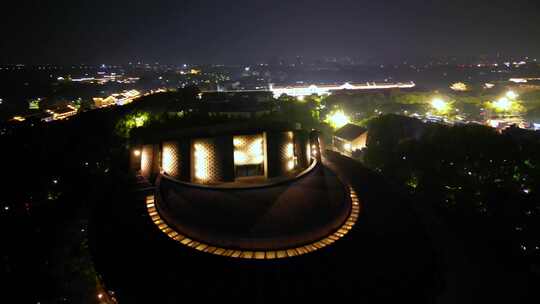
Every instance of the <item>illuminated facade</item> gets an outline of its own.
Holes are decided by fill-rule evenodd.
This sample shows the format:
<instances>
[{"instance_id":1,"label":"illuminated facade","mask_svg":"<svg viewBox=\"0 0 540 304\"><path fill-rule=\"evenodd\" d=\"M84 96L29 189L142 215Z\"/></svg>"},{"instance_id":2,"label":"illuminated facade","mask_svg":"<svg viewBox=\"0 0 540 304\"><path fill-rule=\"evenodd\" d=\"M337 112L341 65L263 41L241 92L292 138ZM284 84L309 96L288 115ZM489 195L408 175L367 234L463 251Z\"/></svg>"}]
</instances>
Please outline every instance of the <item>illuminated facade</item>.
<instances>
[{"instance_id":1,"label":"illuminated facade","mask_svg":"<svg viewBox=\"0 0 540 304\"><path fill-rule=\"evenodd\" d=\"M284 130L262 130L242 130L227 132L222 132L213 136L201 135L190 135L177 138L167 138L156 143L139 145L135 146L131 154L135 160L131 162L132 169L138 171L151 181L161 174L185 182L197 184L214 185L254 180L263 181L282 177L293 176L307 168L311 163L316 155L308 133L301 130L290 131Z\"/></svg>"},{"instance_id":2,"label":"illuminated facade","mask_svg":"<svg viewBox=\"0 0 540 304\"><path fill-rule=\"evenodd\" d=\"M277 98L284 94L294 97L302 98L307 96L316 95L320 96L325 95L330 95L332 91L347 90L360 90L395 89L401 88L402 89L413 88L416 86L414 82L402 83L368 83L370 82L362 84L354 84L346 83L342 85L306 85L284 86L278 86L270 85L270 90L273 94L275 98Z\"/></svg>"}]
</instances>

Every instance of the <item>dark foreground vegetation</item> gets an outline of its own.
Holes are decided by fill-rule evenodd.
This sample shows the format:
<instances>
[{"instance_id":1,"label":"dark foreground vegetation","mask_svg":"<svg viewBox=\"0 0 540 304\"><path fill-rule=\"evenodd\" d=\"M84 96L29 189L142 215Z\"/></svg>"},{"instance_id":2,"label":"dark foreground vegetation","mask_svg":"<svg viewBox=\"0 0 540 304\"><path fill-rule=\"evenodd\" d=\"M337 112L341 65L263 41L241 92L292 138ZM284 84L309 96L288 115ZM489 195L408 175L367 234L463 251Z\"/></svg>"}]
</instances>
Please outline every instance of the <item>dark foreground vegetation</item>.
<instances>
[{"instance_id":1,"label":"dark foreground vegetation","mask_svg":"<svg viewBox=\"0 0 540 304\"><path fill-rule=\"evenodd\" d=\"M159 234L145 216L143 203L137 193L133 193L134 177L128 173L129 139L133 132L149 132L170 126L176 127L205 125L232 120L221 116L212 115L196 107L198 90L188 89L146 97L126 107L86 112L71 120L46 124L28 121L22 124L3 126L0 141L3 173L0 213L1 236L4 241L1 273L8 278L5 295L19 303L96 303L104 287L114 290L129 303L138 301L136 295L145 293L150 301L155 291L165 303L193 297L192 290L216 299L229 295L241 301L263 302L284 299L289 295L317 297L315 292L322 291L326 297L338 292L343 297L359 297L367 300L404 298L430 303L444 287L433 251L417 216L412 213L411 205L428 205L434 207L454 232L468 242L472 252L489 252L488 258L526 276L528 282L538 282L539 247L540 149L538 134L517 130L509 130L503 134L478 126L449 127L430 125L399 116L382 116L371 121L369 148L365 157L366 164L403 193L387 193L387 183L364 169L358 169L356 178L368 205L375 206L354 234L336 249L299 260L265 264L262 268L252 264L232 264L227 261L210 259L184 252ZM273 102L270 114L257 119L298 121L308 128L324 128L328 136L329 128L321 123L318 101L303 103L283 98ZM278 288L275 294L268 284Z\"/></svg>"},{"instance_id":2,"label":"dark foreground vegetation","mask_svg":"<svg viewBox=\"0 0 540 304\"><path fill-rule=\"evenodd\" d=\"M415 204L432 206L440 214L458 236L470 244L472 249L479 248L478 253L487 251L501 264L510 269L521 270L538 282L540 269L540 133L514 128L507 129L501 133L487 127L474 125L450 127L437 124L425 124L417 120L399 116L388 115L370 122L368 149L364 159L367 166L381 174L395 186L410 194Z\"/></svg>"}]
</instances>

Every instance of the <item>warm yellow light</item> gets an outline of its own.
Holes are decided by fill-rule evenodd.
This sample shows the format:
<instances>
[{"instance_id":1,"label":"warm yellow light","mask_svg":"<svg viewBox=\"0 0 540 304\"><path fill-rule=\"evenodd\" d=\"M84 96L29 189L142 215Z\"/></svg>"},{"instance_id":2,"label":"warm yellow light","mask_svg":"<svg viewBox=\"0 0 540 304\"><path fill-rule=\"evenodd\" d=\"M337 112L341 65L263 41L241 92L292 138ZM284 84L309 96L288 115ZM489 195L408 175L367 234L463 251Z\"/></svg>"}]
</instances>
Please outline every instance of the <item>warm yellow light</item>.
<instances>
[{"instance_id":1,"label":"warm yellow light","mask_svg":"<svg viewBox=\"0 0 540 304\"><path fill-rule=\"evenodd\" d=\"M234 161L236 165L243 165L247 163L248 158L246 154L246 153L239 151L235 151L234 154Z\"/></svg>"},{"instance_id":2,"label":"warm yellow light","mask_svg":"<svg viewBox=\"0 0 540 304\"><path fill-rule=\"evenodd\" d=\"M352 146L351 143L345 143L343 146L346 151L350 151L352 150Z\"/></svg>"},{"instance_id":3,"label":"warm yellow light","mask_svg":"<svg viewBox=\"0 0 540 304\"><path fill-rule=\"evenodd\" d=\"M134 156L139 157L141 155L141 151L139 150L134 150L133 152Z\"/></svg>"},{"instance_id":4,"label":"warm yellow light","mask_svg":"<svg viewBox=\"0 0 540 304\"><path fill-rule=\"evenodd\" d=\"M294 164L294 160L289 160L291 161L288 161L287 165L287 169L289 170L293 170L295 166Z\"/></svg>"},{"instance_id":5,"label":"warm yellow light","mask_svg":"<svg viewBox=\"0 0 540 304\"><path fill-rule=\"evenodd\" d=\"M337 129L338 129L344 126L350 122L350 118L341 110L336 110L338 111L333 112L327 116L326 121L327 122L333 127Z\"/></svg>"},{"instance_id":6,"label":"warm yellow light","mask_svg":"<svg viewBox=\"0 0 540 304\"><path fill-rule=\"evenodd\" d=\"M209 177L209 155L207 147L202 144L194 144L195 153L194 151L195 161L194 167L195 171L195 178L201 181L206 181Z\"/></svg>"},{"instance_id":7,"label":"warm yellow light","mask_svg":"<svg viewBox=\"0 0 540 304\"><path fill-rule=\"evenodd\" d=\"M287 144L286 151L286 157L289 158L294 157L294 145L292 143L288 143L290 144Z\"/></svg>"},{"instance_id":8,"label":"warm yellow light","mask_svg":"<svg viewBox=\"0 0 540 304\"><path fill-rule=\"evenodd\" d=\"M515 99L519 97L520 96L513 91L511 90L506 93L506 97L510 99Z\"/></svg>"},{"instance_id":9,"label":"warm yellow light","mask_svg":"<svg viewBox=\"0 0 540 304\"><path fill-rule=\"evenodd\" d=\"M451 85L450 88L455 91L466 91L468 90L468 86L464 83L463 82L459 82Z\"/></svg>"},{"instance_id":10,"label":"warm yellow light","mask_svg":"<svg viewBox=\"0 0 540 304\"><path fill-rule=\"evenodd\" d=\"M170 175L175 176L178 174L178 167L176 160L176 156L178 152L178 149L175 143L169 142L163 144L162 153L162 167L164 172Z\"/></svg>"},{"instance_id":11,"label":"warm yellow light","mask_svg":"<svg viewBox=\"0 0 540 304\"><path fill-rule=\"evenodd\" d=\"M437 112L443 113L447 112L450 108L450 107L449 103L445 101L440 98L436 98L432 100L431 105Z\"/></svg>"}]
</instances>

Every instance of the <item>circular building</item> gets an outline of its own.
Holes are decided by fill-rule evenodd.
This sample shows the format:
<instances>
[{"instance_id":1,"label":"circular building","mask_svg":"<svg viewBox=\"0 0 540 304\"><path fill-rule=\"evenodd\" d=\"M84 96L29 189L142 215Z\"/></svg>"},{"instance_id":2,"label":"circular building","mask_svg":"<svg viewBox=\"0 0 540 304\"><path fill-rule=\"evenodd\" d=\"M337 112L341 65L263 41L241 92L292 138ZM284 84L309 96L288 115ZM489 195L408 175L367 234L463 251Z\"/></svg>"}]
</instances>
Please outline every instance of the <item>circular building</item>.
<instances>
[{"instance_id":1,"label":"circular building","mask_svg":"<svg viewBox=\"0 0 540 304\"><path fill-rule=\"evenodd\" d=\"M133 149L131 167L157 186L155 192L146 198L149 215L161 231L183 245L212 254L241 258L273 259L301 255L330 245L348 232L358 217L359 205L354 191L346 185L330 170L321 164L318 133L305 131L292 124L227 124L203 128L174 130L156 135L141 136Z\"/></svg>"}]
</instances>

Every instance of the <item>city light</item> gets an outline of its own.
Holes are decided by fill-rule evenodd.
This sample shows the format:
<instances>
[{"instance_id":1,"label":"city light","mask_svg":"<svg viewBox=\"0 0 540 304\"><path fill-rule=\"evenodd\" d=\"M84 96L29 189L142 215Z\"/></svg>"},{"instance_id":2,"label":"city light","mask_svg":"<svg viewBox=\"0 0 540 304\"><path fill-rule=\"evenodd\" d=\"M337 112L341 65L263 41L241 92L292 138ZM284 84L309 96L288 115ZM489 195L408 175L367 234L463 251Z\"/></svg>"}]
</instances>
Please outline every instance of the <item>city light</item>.
<instances>
[{"instance_id":1,"label":"city light","mask_svg":"<svg viewBox=\"0 0 540 304\"><path fill-rule=\"evenodd\" d=\"M449 103L440 98L434 98L431 103L431 105L437 112L441 114L445 114L448 113L451 107Z\"/></svg>"},{"instance_id":2,"label":"city light","mask_svg":"<svg viewBox=\"0 0 540 304\"><path fill-rule=\"evenodd\" d=\"M520 96L513 91L511 90L506 93L506 97L510 99L515 99L519 97Z\"/></svg>"},{"instance_id":3,"label":"city light","mask_svg":"<svg viewBox=\"0 0 540 304\"><path fill-rule=\"evenodd\" d=\"M451 85L450 88L451 89L455 91L468 91L468 87L465 83L461 82L459 82Z\"/></svg>"},{"instance_id":4,"label":"city light","mask_svg":"<svg viewBox=\"0 0 540 304\"><path fill-rule=\"evenodd\" d=\"M141 116L134 117L134 122L136 127L142 127L148 119L148 116L143 115L139 115Z\"/></svg>"},{"instance_id":5,"label":"city light","mask_svg":"<svg viewBox=\"0 0 540 304\"><path fill-rule=\"evenodd\" d=\"M141 155L141 151L139 150L134 150L133 152L134 156L139 157Z\"/></svg>"},{"instance_id":6,"label":"city light","mask_svg":"<svg viewBox=\"0 0 540 304\"><path fill-rule=\"evenodd\" d=\"M294 168L294 160L290 160L287 164L287 169L289 170L293 170Z\"/></svg>"},{"instance_id":7,"label":"city light","mask_svg":"<svg viewBox=\"0 0 540 304\"><path fill-rule=\"evenodd\" d=\"M202 144L195 144L194 147L195 152L194 153L195 163L194 167L195 171L195 178L203 182L209 180L209 172L210 168L209 159L209 152L206 146Z\"/></svg>"},{"instance_id":8,"label":"city light","mask_svg":"<svg viewBox=\"0 0 540 304\"><path fill-rule=\"evenodd\" d=\"M330 124L333 128L338 129L344 126L349 123L350 123L350 119L342 110L338 110L331 113L327 116L325 121Z\"/></svg>"},{"instance_id":9,"label":"city light","mask_svg":"<svg viewBox=\"0 0 540 304\"><path fill-rule=\"evenodd\" d=\"M147 177L151 175L152 170L152 166L153 148L151 145L145 145L142 150L141 155L141 164L140 166L142 175Z\"/></svg>"},{"instance_id":10,"label":"city light","mask_svg":"<svg viewBox=\"0 0 540 304\"><path fill-rule=\"evenodd\" d=\"M262 135L257 135L253 136L235 136L233 140L234 148L234 165L258 165L264 163L263 139Z\"/></svg>"},{"instance_id":11,"label":"city light","mask_svg":"<svg viewBox=\"0 0 540 304\"><path fill-rule=\"evenodd\" d=\"M512 103L508 98L504 97L502 98L501 98L497 101L493 103L493 107L497 110L502 112L507 111L509 111L512 107Z\"/></svg>"},{"instance_id":12,"label":"city light","mask_svg":"<svg viewBox=\"0 0 540 304\"><path fill-rule=\"evenodd\" d=\"M271 85L270 89L276 98L284 94L292 97L309 96L315 94L319 96L330 95L333 91L346 90L370 90L393 89L401 88L402 89L414 88L416 85L413 81L406 83L380 83L370 82L358 84L345 83L342 85L323 85L307 84L288 86L277 86Z\"/></svg>"}]
</instances>

